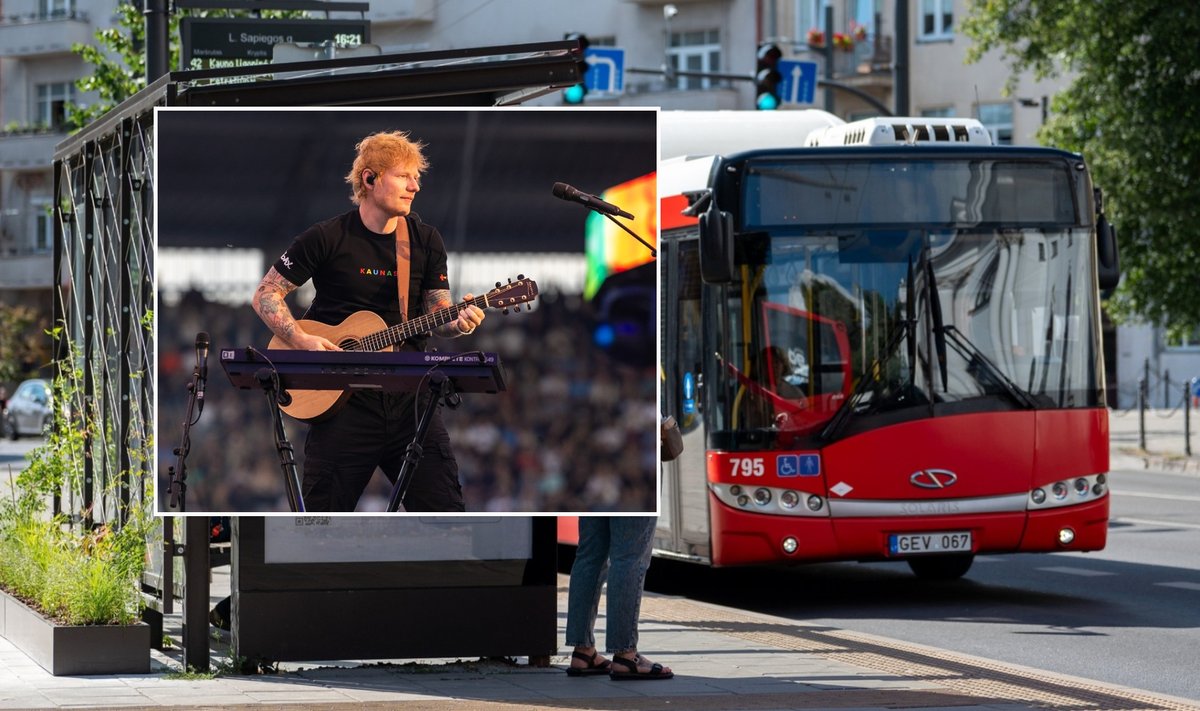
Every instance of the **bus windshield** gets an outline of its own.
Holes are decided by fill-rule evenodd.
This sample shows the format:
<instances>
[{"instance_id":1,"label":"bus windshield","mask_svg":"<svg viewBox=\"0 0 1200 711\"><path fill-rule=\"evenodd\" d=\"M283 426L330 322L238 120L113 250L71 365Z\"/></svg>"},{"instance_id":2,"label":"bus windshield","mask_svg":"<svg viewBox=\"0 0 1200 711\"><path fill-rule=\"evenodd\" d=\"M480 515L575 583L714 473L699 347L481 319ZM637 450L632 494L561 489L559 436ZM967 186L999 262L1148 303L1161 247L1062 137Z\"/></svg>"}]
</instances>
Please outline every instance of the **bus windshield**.
<instances>
[{"instance_id":1,"label":"bus windshield","mask_svg":"<svg viewBox=\"0 0 1200 711\"><path fill-rule=\"evenodd\" d=\"M819 446L855 433L908 420L990 410L1098 407L1102 401L1097 295L1093 273L1094 243L1090 227L1077 221L1074 195L1062 164L1013 163L1001 168L996 161L944 161L926 166L908 162L879 165L841 162L775 162L747 169L735 254L741 281L719 290L715 379L709 379L713 444L727 448Z\"/></svg>"}]
</instances>

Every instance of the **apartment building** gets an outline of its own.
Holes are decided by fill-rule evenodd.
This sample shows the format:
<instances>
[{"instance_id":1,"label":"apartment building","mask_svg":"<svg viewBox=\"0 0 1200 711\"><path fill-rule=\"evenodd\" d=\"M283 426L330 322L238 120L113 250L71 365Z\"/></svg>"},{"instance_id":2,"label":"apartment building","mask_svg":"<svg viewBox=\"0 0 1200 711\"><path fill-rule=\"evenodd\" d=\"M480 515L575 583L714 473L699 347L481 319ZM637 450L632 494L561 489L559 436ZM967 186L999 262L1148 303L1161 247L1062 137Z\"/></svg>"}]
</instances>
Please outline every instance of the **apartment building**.
<instances>
[{"instance_id":1,"label":"apartment building","mask_svg":"<svg viewBox=\"0 0 1200 711\"><path fill-rule=\"evenodd\" d=\"M64 125L66 103L89 100L78 92L74 82L87 71L84 62L70 50L74 43L91 43L95 29L111 26L116 0L5 0L0 7L0 303L20 303L35 307L49 317L52 277L53 227L50 209L53 197L52 157L55 145L67 136Z\"/></svg>"}]
</instances>

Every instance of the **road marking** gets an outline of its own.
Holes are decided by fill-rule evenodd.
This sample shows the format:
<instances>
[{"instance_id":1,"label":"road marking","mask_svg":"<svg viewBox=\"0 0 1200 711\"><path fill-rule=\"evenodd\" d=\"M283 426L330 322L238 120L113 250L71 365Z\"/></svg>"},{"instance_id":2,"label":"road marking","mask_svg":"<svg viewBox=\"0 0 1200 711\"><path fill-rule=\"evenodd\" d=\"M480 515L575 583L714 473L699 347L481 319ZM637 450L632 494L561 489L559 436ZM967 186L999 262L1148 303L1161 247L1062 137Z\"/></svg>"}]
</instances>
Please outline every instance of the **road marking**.
<instances>
[{"instance_id":1,"label":"road marking","mask_svg":"<svg viewBox=\"0 0 1200 711\"><path fill-rule=\"evenodd\" d=\"M1093 577L1094 576L1106 576L1115 575L1115 573L1072 567L1061 566L1057 567L1043 567L1037 569L1042 571L1068 574L1072 575Z\"/></svg>"},{"instance_id":2,"label":"road marking","mask_svg":"<svg viewBox=\"0 0 1200 711\"><path fill-rule=\"evenodd\" d=\"M1111 522L1126 523L1149 526L1159 527L1180 528L1200 530L1200 524L1195 524L1133 518L1121 517L1114 517Z\"/></svg>"},{"instance_id":3,"label":"road marking","mask_svg":"<svg viewBox=\"0 0 1200 711\"><path fill-rule=\"evenodd\" d=\"M1158 586L1200 591L1200 583L1186 582L1167 582L1163 583L1154 583Z\"/></svg>"},{"instance_id":4,"label":"road marking","mask_svg":"<svg viewBox=\"0 0 1200 711\"><path fill-rule=\"evenodd\" d=\"M1200 502L1200 496L1174 495L1157 494L1142 492L1133 492L1114 489L1111 494L1116 497L1132 497L1179 501Z\"/></svg>"}]
</instances>

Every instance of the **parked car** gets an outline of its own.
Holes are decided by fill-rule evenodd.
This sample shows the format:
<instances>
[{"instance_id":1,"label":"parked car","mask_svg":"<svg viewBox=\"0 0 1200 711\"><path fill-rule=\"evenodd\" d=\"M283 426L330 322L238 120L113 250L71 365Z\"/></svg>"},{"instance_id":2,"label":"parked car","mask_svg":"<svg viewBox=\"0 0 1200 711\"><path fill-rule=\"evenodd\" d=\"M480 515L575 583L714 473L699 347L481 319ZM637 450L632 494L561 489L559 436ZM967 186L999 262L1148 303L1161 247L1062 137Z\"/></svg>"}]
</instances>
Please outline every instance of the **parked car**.
<instances>
[{"instance_id":1,"label":"parked car","mask_svg":"<svg viewBox=\"0 0 1200 711\"><path fill-rule=\"evenodd\" d=\"M14 440L23 435L32 436L41 436L52 422L51 390L48 381L41 379L31 379L22 382L9 399L7 408L4 413L4 429L9 437Z\"/></svg>"}]
</instances>

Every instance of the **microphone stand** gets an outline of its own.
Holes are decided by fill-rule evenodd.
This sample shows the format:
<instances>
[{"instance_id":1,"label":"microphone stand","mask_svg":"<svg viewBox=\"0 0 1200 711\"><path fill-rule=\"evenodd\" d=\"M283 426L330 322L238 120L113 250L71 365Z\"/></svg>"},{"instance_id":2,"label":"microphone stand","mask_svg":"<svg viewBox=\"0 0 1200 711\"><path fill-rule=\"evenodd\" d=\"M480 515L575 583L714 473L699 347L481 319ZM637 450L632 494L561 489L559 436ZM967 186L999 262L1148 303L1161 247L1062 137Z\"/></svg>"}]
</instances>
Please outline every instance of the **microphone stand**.
<instances>
[{"instance_id":1,"label":"microphone stand","mask_svg":"<svg viewBox=\"0 0 1200 711\"><path fill-rule=\"evenodd\" d=\"M650 251L652 258L657 258L657 250L645 240L634 232L623 223L619 221L612 215L602 211L595 210L606 217L615 224L632 236Z\"/></svg>"},{"instance_id":2,"label":"microphone stand","mask_svg":"<svg viewBox=\"0 0 1200 711\"><path fill-rule=\"evenodd\" d=\"M191 381L187 384L188 396L186 414L182 424L180 444L172 451L177 457L176 465L168 468L168 473L171 477L169 507L180 512L186 512L186 459L190 451L190 428L198 421L203 409L203 400L199 401L197 408L197 392L201 375L199 361L196 362Z\"/></svg>"}]
</instances>

